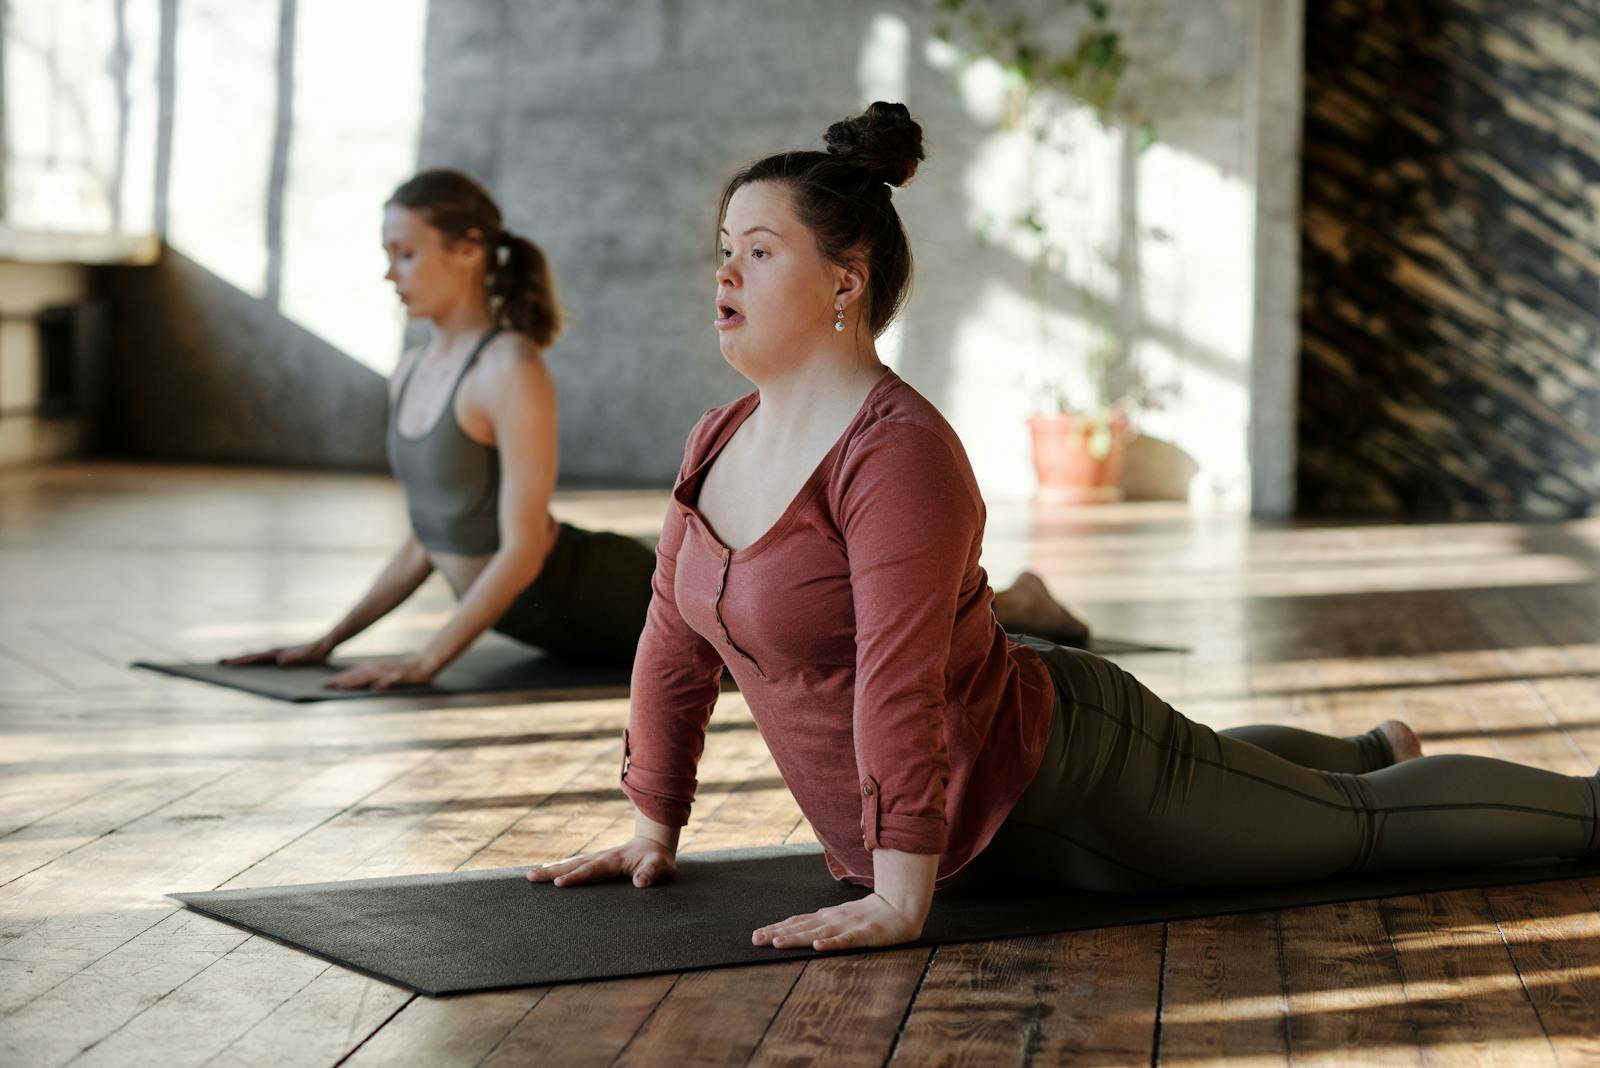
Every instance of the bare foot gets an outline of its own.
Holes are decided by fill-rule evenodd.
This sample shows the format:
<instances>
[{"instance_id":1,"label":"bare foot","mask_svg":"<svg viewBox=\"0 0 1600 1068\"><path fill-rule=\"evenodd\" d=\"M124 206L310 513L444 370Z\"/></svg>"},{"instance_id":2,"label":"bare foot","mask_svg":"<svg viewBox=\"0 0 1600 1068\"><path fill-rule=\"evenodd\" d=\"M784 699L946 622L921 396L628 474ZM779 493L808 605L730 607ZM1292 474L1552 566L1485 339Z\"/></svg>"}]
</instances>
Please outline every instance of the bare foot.
<instances>
[{"instance_id":1,"label":"bare foot","mask_svg":"<svg viewBox=\"0 0 1600 1068\"><path fill-rule=\"evenodd\" d=\"M995 594L993 608L997 619L1008 632L1030 634L1050 640L1078 644L1086 642L1090 632L1088 624L1074 615L1062 604L1053 597L1041 578L1031 571L1023 571L1009 588Z\"/></svg>"},{"instance_id":2,"label":"bare foot","mask_svg":"<svg viewBox=\"0 0 1600 1068\"><path fill-rule=\"evenodd\" d=\"M1399 720L1389 719L1380 724L1379 729L1385 737L1394 755L1394 762L1398 764L1422 756L1422 747L1419 739L1410 726Z\"/></svg>"}]
</instances>

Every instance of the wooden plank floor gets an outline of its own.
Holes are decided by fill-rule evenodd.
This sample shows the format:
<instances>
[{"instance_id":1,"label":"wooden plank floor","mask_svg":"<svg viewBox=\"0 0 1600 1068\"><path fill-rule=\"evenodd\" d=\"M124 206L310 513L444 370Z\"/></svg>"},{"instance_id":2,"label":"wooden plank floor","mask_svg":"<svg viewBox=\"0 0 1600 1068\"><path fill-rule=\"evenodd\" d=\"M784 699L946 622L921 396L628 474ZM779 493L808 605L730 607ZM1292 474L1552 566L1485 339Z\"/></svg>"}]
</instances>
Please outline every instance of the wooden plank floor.
<instances>
[{"instance_id":1,"label":"wooden plank floor","mask_svg":"<svg viewBox=\"0 0 1600 1068\"><path fill-rule=\"evenodd\" d=\"M173 907L164 892L528 864L614 841L629 826L630 808L614 786L624 700L528 704L481 698L290 706L125 669L133 657L203 657L311 635L358 595L404 529L395 487L372 477L79 464L0 473L0 1065L1028 1064L1584 1064L1600 1062L1600 884L1590 881L1439 894L1018 940L428 1000ZM1584 774L1600 762L1600 520L1551 525L1263 525L1148 504L1073 511L994 505L986 564L1002 582L1029 563L1110 633L1193 647L1191 654L1132 657L1126 665L1190 715L1219 727L1268 720L1351 734L1388 715L1409 717L1431 748L1501 756ZM724 697L707 749L689 850L810 839L736 695ZM645 536L656 530L663 493L563 493L562 517ZM450 610L436 583L352 650L407 649Z\"/></svg>"}]
</instances>

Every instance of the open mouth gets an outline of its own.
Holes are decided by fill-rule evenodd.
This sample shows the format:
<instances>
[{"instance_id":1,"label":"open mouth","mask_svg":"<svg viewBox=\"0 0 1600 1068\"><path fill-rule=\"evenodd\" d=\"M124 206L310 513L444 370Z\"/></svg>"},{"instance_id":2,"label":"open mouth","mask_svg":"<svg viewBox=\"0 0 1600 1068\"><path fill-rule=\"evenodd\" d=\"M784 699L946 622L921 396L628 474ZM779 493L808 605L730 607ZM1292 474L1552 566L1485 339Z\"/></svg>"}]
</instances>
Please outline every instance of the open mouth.
<instances>
[{"instance_id":1,"label":"open mouth","mask_svg":"<svg viewBox=\"0 0 1600 1068\"><path fill-rule=\"evenodd\" d=\"M714 324L721 330L742 324L745 319L742 313L730 305L720 304L717 307L717 317Z\"/></svg>"}]
</instances>

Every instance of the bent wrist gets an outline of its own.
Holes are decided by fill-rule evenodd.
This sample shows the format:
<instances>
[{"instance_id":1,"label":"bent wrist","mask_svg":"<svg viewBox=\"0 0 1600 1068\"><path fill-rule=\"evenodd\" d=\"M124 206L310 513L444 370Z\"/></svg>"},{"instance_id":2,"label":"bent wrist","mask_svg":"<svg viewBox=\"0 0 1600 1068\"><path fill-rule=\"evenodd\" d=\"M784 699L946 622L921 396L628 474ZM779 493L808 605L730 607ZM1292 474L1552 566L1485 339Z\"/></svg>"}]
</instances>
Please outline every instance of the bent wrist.
<instances>
[{"instance_id":1,"label":"bent wrist","mask_svg":"<svg viewBox=\"0 0 1600 1068\"><path fill-rule=\"evenodd\" d=\"M925 920L930 909L940 856L936 854L916 854L880 849L873 852L874 868L874 893L898 913L919 927Z\"/></svg>"},{"instance_id":2,"label":"bent wrist","mask_svg":"<svg viewBox=\"0 0 1600 1068\"><path fill-rule=\"evenodd\" d=\"M446 662L441 660L436 656L425 651L413 658L412 665L420 672L431 678L438 674L443 668Z\"/></svg>"},{"instance_id":3,"label":"bent wrist","mask_svg":"<svg viewBox=\"0 0 1600 1068\"><path fill-rule=\"evenodd\" d=\"M635 837L645 839L664 848L675 856L677 851L681 829L656 822L636 812L634 832Z\"/></svg>"}]
</instances>

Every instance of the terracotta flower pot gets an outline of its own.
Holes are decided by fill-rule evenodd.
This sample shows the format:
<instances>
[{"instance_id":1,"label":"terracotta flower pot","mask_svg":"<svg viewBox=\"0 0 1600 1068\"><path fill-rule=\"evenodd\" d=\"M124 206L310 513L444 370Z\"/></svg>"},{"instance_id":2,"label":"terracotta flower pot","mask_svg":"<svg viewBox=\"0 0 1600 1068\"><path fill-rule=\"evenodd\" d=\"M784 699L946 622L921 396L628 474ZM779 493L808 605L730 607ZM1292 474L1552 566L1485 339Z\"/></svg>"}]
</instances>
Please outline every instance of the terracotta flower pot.
<instances>
[{"instance_id":1,"label":"terracotta flower pot","mask_svg":"<svg viewBox=\"0 0 1600 1068\"><path fill-rule=\"evenodd\" d=\"M1111 502L1121 499L1120 481L1128 426L1127 413L1119 408L1112 408L1106 426L1109 444L1100 456L1092 446L1097 421L1076 413L1036 415L1029 419L1037 481L1037 496L1043 500L1076 503Z\"/></svg>"}]
</instances>

